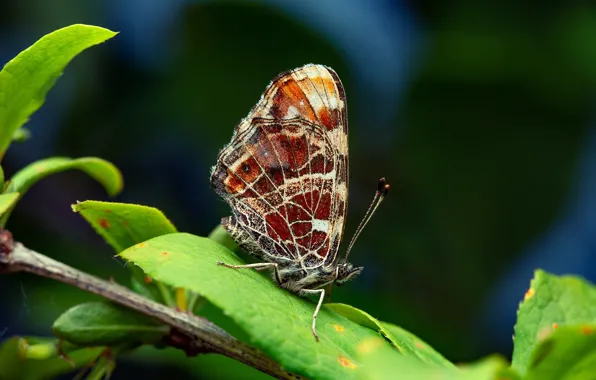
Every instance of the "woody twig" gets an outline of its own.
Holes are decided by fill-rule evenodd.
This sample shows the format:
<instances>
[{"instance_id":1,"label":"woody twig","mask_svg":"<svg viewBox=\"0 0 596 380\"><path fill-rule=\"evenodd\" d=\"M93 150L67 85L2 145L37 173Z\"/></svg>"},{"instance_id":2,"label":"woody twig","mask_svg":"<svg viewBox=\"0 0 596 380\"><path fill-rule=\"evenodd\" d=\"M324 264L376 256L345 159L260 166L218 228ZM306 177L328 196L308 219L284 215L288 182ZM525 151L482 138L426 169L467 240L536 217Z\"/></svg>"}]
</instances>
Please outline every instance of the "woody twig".
<instances>
[{"instance_id":1,"label":"woody twig","mask_svg":"<svg viewBox=\"0 0 596 380\"><path fill-rule=\"evenodd\" d=\"M118 284L106 281L76 269L29 249L20 243L13 241L10 232L1 229L0 234L0 274L19 272L27 272L59 281L101 296L114 302L141 313L170 326L170 334L165 340L169 345L183 350L189 355L195 355L201 353L218 353L234 359L279 379L299 379L300 376L287 372L277 363L256 349L236 339L225 331L205 318L178 311L145 298Z\"/></svg>"}]
</instances>

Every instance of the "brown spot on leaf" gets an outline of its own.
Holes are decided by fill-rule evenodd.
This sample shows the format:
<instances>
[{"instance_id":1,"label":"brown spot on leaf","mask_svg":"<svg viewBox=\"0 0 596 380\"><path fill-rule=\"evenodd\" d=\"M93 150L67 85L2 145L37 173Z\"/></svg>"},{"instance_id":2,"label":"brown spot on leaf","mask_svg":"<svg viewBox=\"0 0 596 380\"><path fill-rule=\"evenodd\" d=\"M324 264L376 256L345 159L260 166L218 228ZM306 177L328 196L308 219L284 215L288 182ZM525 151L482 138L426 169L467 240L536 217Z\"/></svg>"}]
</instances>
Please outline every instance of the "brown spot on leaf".
<instances>
[{"instance_id":1,"label":"brown spot on leaf","mask_svg":"<svg viewBox=\"0 0 596 380\"><path fill-rule=\"evenodd\" d=\"M337 324L334 324L333 326L336 331L340 333L344 333L345 332L345 328L341 325Z\"/></svg>"},{"instance_id":2,"label":"brown spot on leaf","mask_svg":"<svg viewBox=\"0 0 596 380\"><path fill-rule=\"evenodd\" d=\"M534 289L533 288L529 288L525 294L524 297L524 301L526 301L533 297L535 293Z\"/></svg>"},{"instance_id":3,"label":"brown spot on leaf","mask_svg":"<svg viewBox=\"0 0 596 380\"><path fill-rule=\"evenodd\" d=\"M356 369L357 367L351 360L345 357L340 355L339 357L338 355L338 362L343 366L349 369Z\"/></svg>"},{"instance_id":4,"label":"brown spot on leaf","mask_svg":"<svg viewBox=\"0 0 596 380\"><path fill-rule=\"evenodd\" d=\"M105 229L108 229L110 226L110 224L107 219L103 218L100 218L98 222L101 227Z\"/></svg>"},{"instance_id":5,"label":"brown spot on leaf","mask_svg":"<svg viewBox=\"0 0 596 380\"><path fill-rule=\"evenodd\" d=\"M144 279L145 284L150 284L152 282L152 278L148 276L145 276Z\"/></svg>"},{"instance_id":6,"label":"brown spot on leaf","mask_svg":"<svg viewBox=\"0 0 596 380\"><path fill-rule=\"evenodd\" d=\"M591 335L594 331L592 327L588 326L582 326L580 329L581 333L585 335Z\"/></svg>"}]
</instances>

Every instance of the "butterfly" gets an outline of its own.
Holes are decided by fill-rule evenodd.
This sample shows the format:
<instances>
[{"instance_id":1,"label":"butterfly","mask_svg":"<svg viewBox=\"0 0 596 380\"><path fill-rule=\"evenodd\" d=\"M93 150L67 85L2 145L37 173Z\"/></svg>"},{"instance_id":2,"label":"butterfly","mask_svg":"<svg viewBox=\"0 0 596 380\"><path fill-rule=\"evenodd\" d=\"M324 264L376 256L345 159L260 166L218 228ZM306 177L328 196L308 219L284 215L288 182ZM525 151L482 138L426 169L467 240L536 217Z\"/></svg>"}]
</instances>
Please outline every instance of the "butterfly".
<instances>
[{"instance_id":1,"label":"butterfly","mask_svg":"<svg viewBox=\"0 0 596 380\"><path fill-rule=\"evenodd\" d=\"M235 129L231 141L220 152L211 173L211 184L216 193L230 205L233 216L222 218L221 223L240 247L264 262L242 265L217 264L233 268L270 269L279 286L301 296L320 296L313 316L311 330L317 342L316 319L325 297L325 287L335 283L339 285L356 277L363 269L347 262L346 257L338 260L338 252L343 234L347 209L348 187L348 129L344 88L335 70L322 65L309 64L280 74L268 86L259 101ZM381 179L373 202L350 244L348 254L355 239L389 189L389 185Z\"/></svg>"}]
</instances>

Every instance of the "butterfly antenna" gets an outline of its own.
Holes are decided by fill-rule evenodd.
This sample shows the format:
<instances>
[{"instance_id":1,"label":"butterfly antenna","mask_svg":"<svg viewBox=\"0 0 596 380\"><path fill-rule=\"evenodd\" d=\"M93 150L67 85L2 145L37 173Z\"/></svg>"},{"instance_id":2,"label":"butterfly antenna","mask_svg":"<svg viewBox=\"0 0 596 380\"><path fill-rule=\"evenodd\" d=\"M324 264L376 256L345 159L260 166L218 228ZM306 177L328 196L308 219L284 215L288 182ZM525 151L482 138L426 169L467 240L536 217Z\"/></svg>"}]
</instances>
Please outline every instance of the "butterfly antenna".
<instances>
[{"instance_id":1,"label":"butterfly antenna","mask_svg":"<svg viewBox=\"0 0 596 380\"><path fill-rule=\"evenodd\" d=\"M355 232L350 242L346 252L345 258L346 260L354 244L358 237L373 215L376 211L378 207L384 199L387 194L389 190L390 186L386 181L385 178L381 178L378 183L378 187L374 197L366 213Z\"/></svg>"}]
</instances>

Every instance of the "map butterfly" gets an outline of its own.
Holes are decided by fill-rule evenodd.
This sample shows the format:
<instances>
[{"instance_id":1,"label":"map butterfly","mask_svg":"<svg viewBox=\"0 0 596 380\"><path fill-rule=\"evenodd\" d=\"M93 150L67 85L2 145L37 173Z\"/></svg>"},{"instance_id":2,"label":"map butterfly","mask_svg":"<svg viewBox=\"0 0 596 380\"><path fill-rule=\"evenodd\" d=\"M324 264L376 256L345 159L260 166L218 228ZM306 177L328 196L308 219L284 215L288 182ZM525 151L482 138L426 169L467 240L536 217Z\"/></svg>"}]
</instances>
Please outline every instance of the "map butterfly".
<instances>
[{"instance_id":1,"label":"map butterfly","mask_svg":"<svg viewBox=\"0 0 596 380\"><path fill-rule=\"evenodd\" d=\"M316 318L325 297L325 287L335 283L339 285L357 276L364 268L353 266L344 259L337 259L347 211L348 183L348 129L344 88L337 74L330 67L310 64L278 75L267 88L259 101L235 129L231 142L221 150L211 174L211 186L231 207L233 215L222 219L221 224L241 247L264 262L242 265L218 264L233 268L271 269L275 280L280 286L301 296L318 295L319 300L312 319L312 332L317 341ZM356 238L389 189L389 185L382 178L373 202L349 245L348 254Z\"/></svg>"}]
</instances>

